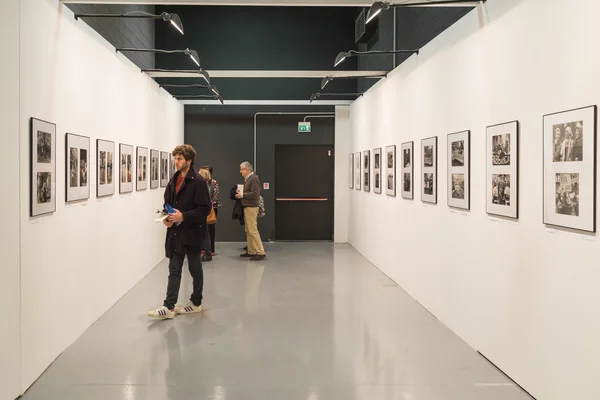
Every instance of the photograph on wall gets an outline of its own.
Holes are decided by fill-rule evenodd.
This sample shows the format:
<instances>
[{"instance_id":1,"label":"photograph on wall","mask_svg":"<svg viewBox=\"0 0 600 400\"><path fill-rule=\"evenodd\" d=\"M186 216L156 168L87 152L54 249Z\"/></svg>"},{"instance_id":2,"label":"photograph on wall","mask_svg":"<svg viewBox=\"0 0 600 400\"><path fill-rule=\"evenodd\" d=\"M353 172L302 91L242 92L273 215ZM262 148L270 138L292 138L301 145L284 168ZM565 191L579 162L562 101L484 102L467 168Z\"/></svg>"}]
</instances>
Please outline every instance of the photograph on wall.
<instances>
[{"instance_id":1,"label":"photograph on wall","mask_svg":"<svg viewBox=\"0 0 600 400\"><path fill-rule=\"evenodd\" d=\"M369 192L370 190L370 150L366 150L364 151L363 152L363 183L364 191Z\"/></svg>"},{"instance_id":2,"label":"photograph on wall","mask_svg":"<svg viewBox=\"0 0 600 400\"><path fill-rule=\"evenodd\" d=\"M175 159L173 155L170 153L169 152L170 162L170 171L169 175L171 179L173 176L177 171L175 163Z\"/></svg>"},{"instance_id":3,"label":"photograph on wall","mask_svg":"<svg viewBox=\"0 0 600 400\"><path fill-rule=\"evenodd\" d=\"M518 145L519 139L518 120L486 127L486 213L512 218L518 218Z\"/></svg>"},{"instance_id":4,"label":"photograph on wall","mask_svg":"<svg viewBox=\"0 0 600 400\"><path fill-rule=\"evenodd\" d=\"M148 148L144 147L137 146L136 151L137 172L136 175L136 191L146 190L148 186Z\"/></svg>"},{"instance_id":5,"label":"photograph on wall","mask_svg":"<svg viewBox=\"0 0 600 400\"><path fill-rule=\"evenodd\" d=\"M447 145L448 169L447 173L448 179L448 206L463 209L470 209L470 130L454 133L448 135Z\"/></svg>"},{"instance_id":6,"label":"photograph on wall","mask_svg":"<svg viewBox=\"0 0 600 400\"><path fill-rule=\"evenodd\" d=\"M119 188L120 193L127 193L133 191L133 147L134 146L120 143L119 161L120 165L119 175L119 179L120 183Z\"/></svg>"},{"instance_id":7,"label":"photograph on wall","mask_svg":"<svg viewBox=\"0 0 600 400\"><path fill-rule=\"evenodd\" d=\"M395 178L396 170L396 145L385 146L385 159L384 161L386 166L385 173L385 177L384 181L386 185L386 194L389 196L396 196L396 176Z\"/></svg>"},{"instance_id":8,"label":"photograph on wall","mask_svg":"<svg viewBox=\"0 0 600 400\"><path fill-rule=\"evenodd\" d=\"M373 191L378 194L382 193L381 163L382 148L376 148L373 152Z\"/></svg>"},{"instance_id":9,"label":"photograph on wall","mask_svg":"<svg viewBox=\"0 0 600 400\"><path fill-rule=\"evenodd\" d=\"M153 189L158 188L159 184L160 152L157 150L152 149L150 156L150 188Z\"/></svg>"},{"instance_id":10,"label":"photograph on wall","mask_svg":"<svg viewBox=\"0 0 600 400\"><path fill-rule=\"evenodd\" d=\"M97 166L96 193L97 197L109 196L114 194L114 175L113 171L115 148L115 142L97 139L97 149L96 160Z\"/></svg>"},{"instance_id":11,"label":"photograph on wall","mask_svg":"<svg viewBox=\"0 0 600 400\"><path fill-rule=\"evenodd\" d=\"M350 152L349 157L349 188L352 189L354 188L354 154Z\"/></svg>"},{"instance_id":12,"label":"photograph on wall","mask_svg":"<svg viewBox=\"0 0 600 400\"><path fill-rule=\"evenodd\" d=\"M596 232L596 123L597 105L567 111L544 115L543 120L543 155L544 191L543 220L545 224L591 232Z\"/></svg>"},{"instance_id":13,"label":"photograph on wall","mask_svg":"<svg viewBox=\"0 0 600 400\"><path fill-rule=\"evenodd\" d=\"M30 217L52 213L56 211L56 125L52 123L40 120L35 118L31 118L30 123Z\"/></svg>"},{"instance_id":14,"label":"photograph on wall","mask_svg":"<svg viewBox=\"0 0 600 400\"><path fill-rule=\"evenodd\" d=\"M360 190L361 188L361 178L362 180L361 173L361 168L362 160L361 153L356 151L355 156L355 186L356 190Z\"/></svg>"},{"instance_id":15,"label":"photograph on wall","mask_svg":"<svg viewBox=\"0 0 600 400\"><path fill-rule=\"evenodd\" d=\"M432 137L430 138L422 139L421 144L422 166L421 164L422 185L421 200L424 202L437 204L437 137Z\"/></svg>"},{"instance_id":16,"label":"photograph on wall","mask_svg":"<svg viewBox=\"0 0 600 400\"><path fill-rule=\"evenodd\" d=\"M76 134L66 133L66 138L65 142L66 148L66 202L80 201L89 199L90 195L89 174L89 162L90 138Z\"/></svg>"},{"instance_id":17,"label":"photograph on wall","mask_svg":"<svg viewBox=\"0 0 600 400\"><path fill-rule=\"evenodd\" d=\"M414 175L414 142L406 142L401 145L401 158L402 182L402 189L401 194L403 198L410 199L414 199L414 191L413 193L414 181L413 177Z\"/></svg>"},{"instance_id":18,"label":"photograph on wall","mask_svg":"<svg viewBox=\"0 0 600 400\"><path fill-rule=\"evenodd\" d=\"M162 151L161 150L160 171L160 186L162 187L166 187L170 179L168 172L169 166L169 153Z\"/></svg>"}]
</instances>

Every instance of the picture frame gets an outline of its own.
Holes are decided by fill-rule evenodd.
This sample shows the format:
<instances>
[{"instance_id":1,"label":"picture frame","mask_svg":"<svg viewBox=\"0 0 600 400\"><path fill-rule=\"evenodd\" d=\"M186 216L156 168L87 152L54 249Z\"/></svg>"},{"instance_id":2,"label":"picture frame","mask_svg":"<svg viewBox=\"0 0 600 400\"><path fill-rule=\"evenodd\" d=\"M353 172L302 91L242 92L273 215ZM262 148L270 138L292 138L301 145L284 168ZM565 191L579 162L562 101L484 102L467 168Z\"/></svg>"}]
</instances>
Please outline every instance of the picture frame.
<instances>
[{"instance_id":1,"label":"picture frame","mask_svg":"<svg viewBox=\"0 0 600 400\"><path fill-rule=\"evenodd\" d=\"M580 108L543 115L543 223L550 225L588 232L596 232L596 157L597 105Z\"/></svg>"},{"instance_id":2,"label":"picture frame","mask_svg":"<svg viewBox=\"0 0 600 400\"><path fill-rule=\"evenodd\" d=\"M511 121L486 127L486 213L509 218L518 219L519 183L519 121Z\"/></svg>"},{"instance_id":3,"label":"picture frame","mask_svg":"<svg viewBox=\"0 0 600 400\"><path fill-rule=\"evenodd\" d=\"M89 199L90 195L89 169L90 161L90 138L88 137L71 133L65 133L65 158L66 162L65 177L65 198L67 203Z\"/></svg>"},{"instance_id":4,"label":"picture frame","mask_svg":"<svg viewBox=\"0 0 600 400\"><path fill-rule=\"evenodd\" d=\"M169 161L169 153L167 152L161 151L160 156L160 186L162 187L166 187L170 179L168 173L170 159Z\"/></svg>"},{"instance_id":5,"label":"picture frame","mask_svg":"<svg viewBox=\"0 0 600 400\"><path fill-rule=\"evenodd\" d=\"M448 134L447 139L447 197L448 207L470 210L470 129L464 131Z\"/></svg>"},{"instance_id":6,"label":"picture frame","mask_svg":"<svg viewBox=\"0 0 600 400\"><path fill-rule=\"evenodd\" d=\"M349 170L349 188L352 189L354 188L354 155L355 154L351 153L349 155L349 162L348 166Z\"/></svg>"},{"instance_id":7,"label":"picture frame","mask_svg":"<svg viewBox=\"0 0 600 400\"><path fill-rule=\"evenodd\" d=\"M133 191L133 181L134 177L133 164L133 146L131 145L120 143L119 148L119 162L120 166L119 181L119 193L129 193Z\"/></svg>"},{"instance_id":8,"label":"picture frame","mask_svg":"<svg viewBox=\"0 0 600 400\"><path fill-rule=\"evenodd\" d=\"M392 197L396 196L396 145L390 145L385 147L386 159L386 195Z\"/></svg>"},{"instance_id":9,"label":"picture frame","mask_svg":"<svg viewBox=\"0 0 600 400\"><path fill-rule=\"evenodd\" d=\"M169 153L170 159L170 178L172 178L177 171L175 163L175 157L171 154L173 153Z\"/></svg>"},{"instance_id":10,"label":"picture frame","mask_svg":"<svg viewBox=\"0 0 600 400\"><path fill-rule=\"evenodd\" d=\"M361 152L356 152L355 155L355 189L357 190L361 190L361 183L362 179L361 172L362 159Z\"/></svg>"},{"instance_id":11,"label":"picture frame","mask_svg":"<svg viewBox=\"0 0 600 400\"><path fill-rule=\"evenodd\" d=\"M421 140L421 176L422 180L421 191L421 201L427 203L437 204L437 192L438 194L437 185L438 181L437 176L437 168L438 138L436 136Z\"/></svg>"},{"instance_id":12,"label":"picture frame","mask_svg":"<svg viewBox=\"0 0 600 400\"><path fill-rule=\"evenodd\" d=\"M401 194L402 198L413 200L414 196L414 142L410 141L401 144L401 162L402 180L403 184Z\"/></svg>"},{"instance_id":13,"label":"picture frame","mask_svg":"<svg viewBox=\"0 0 600 400\"><path fill-rule=\"evenodd\" d=\"M114 195L115 179L114 169L115 161L115 143L111 141L96 139L96 148L97 152L96 157L96 197L104 197Z\"/></svg>"},{"instance_id":14,"label":"picture frame","mask_svg":"<svg viewBox=\"0 0 600 400\"><path fill-rule=\"evenodd\" d=\"M381 167L382 159L381 161L382 152L382 148L377 148L373 150L373 178L374 176L373 183L373 192L378 194L382 193L381 183L382 185L381 171Z\"/></svg>"},{"instance_id":15,"label":"picture frame","mask_svg":"<svg viewBox=\"0 0 600 400\"><path fill-rule=\"evenodd\" d=\"M369 192L370 190L370 150L366 150L364 151L363 152L363 188L365 192Z\"/></svg>"},{"instance_id":16,"label":"picture frame","mask_svg":"<svg viewBox=\"0 0 600 400\"><path fill-rule=\"evenodd\" d=\"M148 158L149 160L148 152L148 148L139 146L136 146L136 164L137 168L136 177L136 191L146 190L148 186Z\"/></svg>"},{"instance_id":17,"label":"picture frame","mask_svg":"<svg viewBox=\"0 0 600 400\"><path fill-rule=\"evenodd\" d=\"M30 120L30 218L53 213L56 211L56 124L32 117Z\"/></svg>"},{"instance_id":18,"label":"picture frame","mask_svg":"<svg viewBox=\"0 0 600 400\"><path fill-rule=\"evenodd\" d=\"M160 154L158 150L151 149L150 158L150 189L155 189L159 187L159 182Z\"/></svg>"}]
</instances>

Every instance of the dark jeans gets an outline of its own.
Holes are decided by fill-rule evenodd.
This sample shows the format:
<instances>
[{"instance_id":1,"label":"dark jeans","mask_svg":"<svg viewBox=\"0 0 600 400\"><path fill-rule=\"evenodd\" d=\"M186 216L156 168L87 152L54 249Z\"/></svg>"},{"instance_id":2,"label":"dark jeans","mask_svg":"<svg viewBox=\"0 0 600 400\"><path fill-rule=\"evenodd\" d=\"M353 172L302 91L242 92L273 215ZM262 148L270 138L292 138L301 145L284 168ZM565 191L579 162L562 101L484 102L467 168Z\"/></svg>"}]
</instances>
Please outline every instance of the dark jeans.
<instances>
[{"instance_id":1,"label":"dark jeans","mask_svg":"<svg viewBox=\"0 0 600 400\"><path fill-rule=\"evenodd\" d=\"M175 307L178 299L184 260L184 257L187 256L190 273L193 279L193 293L191 296L191 300L195 306L201 305L202 301L203 283L203 271L200 251L189 249L185 249L185 254L174 253L169 262L169 274L166 298L164 302L164 306L171 310Z\"/></svg>"},{"instance_id":2,"label":"dark jeans","mask_svg":"<svg viewBox=\"0 0 600 400\"><path fill-rule=\"evenodd\" d=\"M208 229L210 237L211 250L211 254L215 252L215 231L216 223L214 224L210 224L208 225ZM215 212L215 215L218 216L218 208L214 208Z\"/></svg>"}]
</instances>

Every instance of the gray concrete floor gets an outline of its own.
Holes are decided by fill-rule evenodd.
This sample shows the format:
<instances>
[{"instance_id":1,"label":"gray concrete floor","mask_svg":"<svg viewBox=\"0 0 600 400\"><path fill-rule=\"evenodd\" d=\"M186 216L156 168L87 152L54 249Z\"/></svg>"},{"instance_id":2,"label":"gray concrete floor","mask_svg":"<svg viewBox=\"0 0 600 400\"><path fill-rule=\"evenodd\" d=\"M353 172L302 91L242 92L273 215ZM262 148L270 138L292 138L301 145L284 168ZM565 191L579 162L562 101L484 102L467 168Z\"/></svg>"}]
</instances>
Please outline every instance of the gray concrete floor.
<instances>
[{"instance_id":1,"label":"gray concrete floor","mask_svg":"<svg viewBox=\"0 0 600 400\"><path fill-rule=\"evenodd\" d=\"M250 400L527 400L531 398L432 316L350 246L327 243L266 243L267 261L253 262L239 258L242 244L218 244L218 255L205 266L204 310L202 314L177 317L173 320L155 321L146 317L146 311L161 306L166 287L167 263L162 263L102 317L56 360L24 396L22 400L109 400L177 400L181 399ZM186 268L179 302L189 298L191 281Z\"/></svg>"}]
</instances>

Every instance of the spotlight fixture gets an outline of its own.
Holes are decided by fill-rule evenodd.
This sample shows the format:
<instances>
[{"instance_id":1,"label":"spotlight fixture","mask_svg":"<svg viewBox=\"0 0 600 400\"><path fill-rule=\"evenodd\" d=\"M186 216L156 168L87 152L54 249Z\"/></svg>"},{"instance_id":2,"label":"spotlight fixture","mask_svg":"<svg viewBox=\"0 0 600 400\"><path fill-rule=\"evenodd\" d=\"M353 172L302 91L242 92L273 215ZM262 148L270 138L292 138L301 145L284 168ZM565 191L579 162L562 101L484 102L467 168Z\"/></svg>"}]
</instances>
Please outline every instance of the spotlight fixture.
<instances>
[{"instance_id":1,"label":"spotlight fixture","mask_svg":"<svg viewBox=\"0 0 600 400\"><path fill-rule=\"evenodd\" d=\"M363 95L363 93L313 93L310 98L310 103L319 98L322 96L357 96L359 97Z\"/></svg>"},{"instance_id":2,"label":"spotlight fixture","mask_svg":"<svg viewBox=\"0 0 600 400\"><path fill-rule=\"evenodd\" d=\"M342 63L346 58L351 57L355 55L370 55L393 54L411 54L415 53L418 54L420 50L404 50L382 51L375 51L377 50L371 51L360 52L352 50L345 52L340 52L336 58L334 63L334 67L335 67Z\"/></svg>"},{"instance_id":3,"label":"spotlight fixture","mask_svg":"<svg viewBox=\"0 0 600 400\"><path fill-rule=\"evenodd\" d=\"M184 34L182 23L180 18L177 14L164 12L160 15L156 15L148 13L141 11L133 11L128 13L122 14L75 14L74 16L76 20L80 18L138 18L157 19L161 19L166 22L170 22L172 26L182 34Z\"/></svg>"},{"instance_id":4,"label":"spotlight fixture","mask_svg":"<svg viewBox=\"0 0 600 400\"><path fill-rule=\"evenodd\" d=\"M195 99L206 98L217 99L221 104L225 104L223 98L219 95L173 95L174 98L183 100L186 99Z\"/></svg>"},{"instance_id":5,"label":"spotlight fixture","mask_svg":"<svg viewBox=\"0 0 600 400\"><path fill-rule=\"evenodd\" d=\"M324 89L327 84L334 79L348 79L369 78L382 78L387 76L387 74L383 74L383 75L361 76L363 75L353 76L339 76L337 77L327 76L321 80L321 90Z\"/></svg>"},{"instance_id":6,"label":"spotlight fixture","mask_svg":"<svg viewBox=\"0 0 600 400\"><path fill-rule=\"evenodd\" d=\"M220 95L219 91L217 87L213 85L206 85L194 84L186 85L170 84L167 84L163 85L159 85L159 87L172 88L203 88L210 89L214 94L218 96Z\"/></svg>"},{"instance_id":7,"label":"spotlight fixture","mask_svg":"<svg viewBox=\"0 0 600 400\"><path fill-rule=\"evenodd\" d=\"M160 72L181 73L196 73L200 75L206 81L209 86L210 84L210 77L207 71L206 71L201 68L197 70L181 70L159 69L143 69L140 71L145 72Z\"/></svg>"},{"instance_id":8,"label":"spotlight fixture","mask_svg":"<svg viewBox=\"0 0 600 400\"><path fill-rule=\"evenodd\" d=\"M406 7L459 7L476 6L487 0L472 1L464 0L433 0L431 1L423 1L415 3L411 3L391 4L385 1L377 1L371 6L367 14L366 23L368 23L381 13L382 11L386 11L391 8Z\"/></svg>"},{"instance_id":9,"label":"spotlight fixture","mask_svg":"<svg viewBox=\"0 0 600 400\"><path fill-rule=\"evenodd\" d=\"M160 53L167 54L182 53L190 57L193 62L200 68L200 59L196 50L190 50L188 47L184 50L172 50L150 49L126 48L117 48L116 51L119 52L143 52Z\"/></svg>"}]
</instances>

